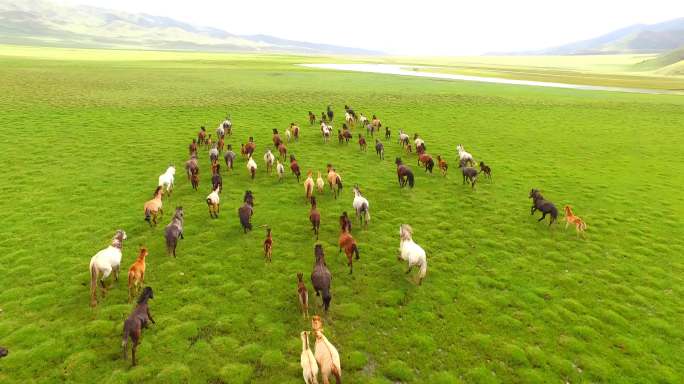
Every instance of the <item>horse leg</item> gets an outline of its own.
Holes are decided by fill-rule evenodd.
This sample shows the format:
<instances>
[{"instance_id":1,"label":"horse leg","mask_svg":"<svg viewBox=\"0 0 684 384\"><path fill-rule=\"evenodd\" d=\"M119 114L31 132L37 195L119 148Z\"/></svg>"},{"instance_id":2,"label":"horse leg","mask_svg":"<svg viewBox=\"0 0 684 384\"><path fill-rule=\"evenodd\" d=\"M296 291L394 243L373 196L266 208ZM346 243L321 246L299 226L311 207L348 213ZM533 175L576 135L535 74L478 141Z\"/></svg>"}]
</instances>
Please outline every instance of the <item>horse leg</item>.
<instances>
[{"instance_id":1,"label":"horse leg","mask_svg":"<svg viewBox=\"0 0 684 384\"><path fill-rule=\"evenodd\" d=\"M533 215L536 210L536 206L533 205L531 208L531 215Z\"/></svg>"},{"instance_id":2,"label":"horse leg","mask_svg":"<svg viewBox=\"0 0 684 384\"><path fill-rule=\"evenodd\" d=\"M412 268L412 267L410 264L409 267L407 271L406 270L406 274L409 274L411 272Z\"/></svg>"},{"instance_id":3,"label":"horse leg","mask_svg":"<svg viewBox=\"0 0 684 384\"><path fill-rule=\"evenodd\" d=\"M537 220L539 221L538 222L542 221L545 217L547 213L542 211L543 214L541 218Z\"/></svg>"}]
</instances>

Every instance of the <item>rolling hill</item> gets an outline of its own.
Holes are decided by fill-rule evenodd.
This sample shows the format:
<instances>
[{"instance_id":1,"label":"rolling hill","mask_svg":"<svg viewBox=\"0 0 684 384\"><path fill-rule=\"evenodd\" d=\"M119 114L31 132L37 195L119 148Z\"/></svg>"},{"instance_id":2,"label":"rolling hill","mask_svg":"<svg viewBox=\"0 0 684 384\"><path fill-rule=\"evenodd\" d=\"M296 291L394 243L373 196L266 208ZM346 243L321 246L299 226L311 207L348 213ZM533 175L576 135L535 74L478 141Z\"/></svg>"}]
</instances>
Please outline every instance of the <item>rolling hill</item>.
<instances>
[{"instance_id":1,"label":"rolling hill","mask_svg":"<svg viewBox=\"0 0 684 384\"><path fill-rule=\"evenodd\" d=\"M136 14L88 6L69 6L57 4L46 0L29 0L18 2L10 0L0 0L0 42L8 44L95 48L156 49L167 50L190 50L239 52L280 52L295 53L371 55L379 52L347 47L288 40L264 35L240 36L217 28L197 26L170 18L143 14Z\"/></svg>"}]
</instances>

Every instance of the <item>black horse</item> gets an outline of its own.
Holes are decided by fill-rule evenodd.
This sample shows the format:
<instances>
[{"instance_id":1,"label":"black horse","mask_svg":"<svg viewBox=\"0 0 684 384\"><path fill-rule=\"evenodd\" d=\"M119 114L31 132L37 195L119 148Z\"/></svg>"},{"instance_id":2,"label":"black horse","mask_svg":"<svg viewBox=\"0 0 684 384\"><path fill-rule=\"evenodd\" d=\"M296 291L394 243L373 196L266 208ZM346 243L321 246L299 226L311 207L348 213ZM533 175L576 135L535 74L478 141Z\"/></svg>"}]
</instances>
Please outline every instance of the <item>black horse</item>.
<instances>
[{"instance_id":1,"label":"black horse","mask_svg":"<svg viewBox=\"0 0 684 384\"><path fill-rule=\"evenodd\" d=\"M531 208L531 215L537 210L541 211L543 215L538 221L542 221L548 213L550 216L549 228L556 220L558 215L558 211L554 204L549 201L545 200L539 190L535 189L531 189L529 196L533 201L533 204Z\"/></svg>"}]
</instances>

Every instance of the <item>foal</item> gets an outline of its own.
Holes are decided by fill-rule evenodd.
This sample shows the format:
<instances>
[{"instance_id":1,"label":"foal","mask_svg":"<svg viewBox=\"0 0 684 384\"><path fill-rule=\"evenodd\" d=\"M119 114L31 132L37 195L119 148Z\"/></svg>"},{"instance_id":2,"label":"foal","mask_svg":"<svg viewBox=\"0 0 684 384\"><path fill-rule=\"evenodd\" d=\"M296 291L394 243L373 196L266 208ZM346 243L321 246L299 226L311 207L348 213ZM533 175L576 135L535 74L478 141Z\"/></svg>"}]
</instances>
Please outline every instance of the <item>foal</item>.
<instances>
[{"instance_id":1,"label":"foal","mask_svg":"<svg viewBox=\"0 0 684 384\"><path fill-rule=\"evenodd\" d=\"M542 221L548 213L550 217L549 227L556 221L558 213L557 208L551 202L544 199L539 190L535 189L531 189L529 194L529 198L533 199L533 205L531 208L531 216L537 210L541 211L543 215L538 221Z\"/></svg>"},{"instance_id":2,"label":"foal","mask_svg":"<svg viewBox=\"0 0 684 384\"><path fill-rule=\"evenodd\" d=\"M309 217L309 219L312 225L312 230L313 230L317 241L318 239L320 224L320 220L321 216L319 211L317 209L316 198L312 196L310 199L311 203L311 207Z\"/></svg>"},{"instance_id":3,"label":"foal","mask_svg":"<svg viewBox=\"0 0 684 384\"><path fill-rule=\"evenodd\" d=\"M141 247L139 255L135 262L130 266L128 273L128 280L129 300L129 304L132 299L138 292L144 283L144 277L146 266L145 259L148 254L146 247Z\"/></svg>"},{"instance_id":4,"label":"foal","mask_svg":"<svg viewBox=\"0 0 684 384\"><path fill-rule=\"evenodd\" d=\"M308 318L308 291L303 281L303 273L299 272L301 273L297 273L297 280L298 278L297 286L298 298L300 306L300 309L305 319Z\"/></svg>"},{"instance_id":5,"label":"foal","mask_svg":"<svg viewBox=\"0 0 684 384\"><path fill-rule=\"evenodd\" d=\"M566 224L565 229L567 229L568 225L571 224L575 225L577 236L579 237L580 233L584 238L585 231L587 227L586 223L578 216L574 215L570 206L564 206Z\"/></svg>"},{"instance_id":6,"label":"foal","mask_svg":"<svg viewBox=\"0 0 684 384\"><path fill-rule=\"evenodd\" d=\"M123 356L125 361L127 358L127 349L128 339L130 338L133 343L132 352L132 365L136 366L136 350L138 346L143 328L147 328L148 321L155 323L149 310L148 301L153 298L153 292L151 287L145 287L139 299L137 305L133 311L125 321L124 324L122 340Z\"/></svg>"},{"instance_id":7,"label":"foal","mask_svg":"<svg viewBox=\"0 0 684 384\"><path fill-rule=\"evenodd\" d=\"M445 176L447 175L448 167L446 160L442 159L440 154L437 156L438 162L438 166L443 176Z\"/></svg>"},{"instance_id":8,"label":"foal","mask_svg":"<svg viewBox=\"0 0 684 384\"><path fill-rule=\"evenodd\" d=\"M479 165L480 169L480 173L484 173L487 179L491 180L491 168L488 166L482 161L480 161Z\"/></svg>"}]
</instances>

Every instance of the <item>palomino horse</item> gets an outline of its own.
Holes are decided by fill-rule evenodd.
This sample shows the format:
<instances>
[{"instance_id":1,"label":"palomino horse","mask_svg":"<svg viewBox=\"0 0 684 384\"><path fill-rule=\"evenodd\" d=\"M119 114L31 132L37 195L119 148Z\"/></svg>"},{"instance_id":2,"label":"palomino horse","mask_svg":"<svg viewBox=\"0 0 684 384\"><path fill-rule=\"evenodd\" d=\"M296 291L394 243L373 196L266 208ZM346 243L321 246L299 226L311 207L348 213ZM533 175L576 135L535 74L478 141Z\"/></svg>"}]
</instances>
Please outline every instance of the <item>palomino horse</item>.
<instances>
[{"instance_id":1,"label":"palomino horse","mask_svg":"<svg viewBox=\"0 0 684 384\"><path fill-rule=\"evenodd\" d=\"M172 255L176 258L176 251L178 239L184 239L183 233L184 213L182 207L177 207L175 211L174 215L170 224L165 227L165 239L167 251L167 254Z\"/></svg>"},{"instance_id":2,"label":"palomino horse","mask_svg":"<svg viewBox=\"0 0 684 384\"><path fill-rule=\"evenodd\" d=\"M307 177L304 182L305 196L306 201L309 201L310 199L313 195L314 185L314 181L312 175L313 173L310 169L307 173Z\"/></svg>"},{"instance_id":3,"label":"palomino horse","mask_svg":"<svg viewBox=\"0 0 684 384\"><path fill-rule=\"evenodd\" d=\"M317 240L318 240L321 216L319 211L317 209L316 198L312 196L310 199L311 207L309 215L309 219L312 225L312 230L313 230Z\"/></svg>"},{"instance_id":4,"label":"palomino horse","mask_svg":"<svg viewBox=\"0 0 684 384\"><path fill-rule=\"evenodd\" d=\"M290 155L290 168L292 172L296 177L298 183L300 180L300 174L301 176L300 168L296 160L294 155Z\"/></svg>"},{"instance_id":5,"label":"palomino horse","mask_svg":"<svg viewBox=\"0 0 684 384\"><path fill-rule=\"evenodd\" d=\"M138 300L137 305L133 311L125 321L124 323L122 341L123 357L125 361L127 358L127 349L128 339L130 338L133 344L132 349L132 365L135 366L137 364L136 359L136 350L140 341L142 329L148 327L148 321L155 323L149 310L148 301L153 298L153 293L152 288L146 286Z\"/></svg>"},{"instance_id":6,"label":"palomino horse","mask_svg":"<svg viewBox=\"0 0 684 384\"><path fill-rule=\"evenodd\" d=\"M267 227L266 230L267 231L266 238L264 241L263 245L264 251L264 256L266 260L269 264L272 260L273 241L271 228Z\"/></svg>"},{"instance_id":7,"label":"palomino horse","mask_svg":"<svg viewBox=\"0 0 684 384\"><path fill-rule=\"evenodd\" d=\"M163 215L163 201L162 203L163 190L161 186L158 186L155 191L152 199L148 201L144 204L144 211L145 219L149 224L150 226L157 224L157 215Z\"/></svg>"},{"instance_id":8,"label":"palomino horse","mask_svg":"<svg viewBox=\"0 0 684 384\"><path fill-rule=\"evenodd\" d=\"M327 178L329 186L333 193L336 200L338 195L343 188L342 180L339 174L334 169L331 164L327 164Z\"/></svg>"},{"instance_id":9,"label":"palomino horse","mask_svg":"<svg viewBox=\"0 0 684 384\"><path fill-rule=\"evenodd\" d=\"M298 282L297 283L297 291L299 303L300 305L300 309L304 318L308 318L308 291L304 283L303 278L303 273L299 272L297 275Z\"/></svg>"},{"instance_id":10,"label":"palomino horse","mask_svg":"<svg viewBox=\"0 0 684 384\"><path fill-rule=\"evenodd\" d=\"M302 342L302 351L300 359L300 363L302 368L303 376L306 384L318 384L317 377L319 369L313 353L312 352L309 346L309 332L305 331L301 331L300 335Z\"/></svg>"},{"instance_id":11,"label":"palomino horse","mask_svg":"<svg viewBox=\"0 0 684 384\"><path fill-rule=\"evenodd\" d=\"M321 330L318 330L314 332L316 340L315 349L315 357L318 363L323 380L323 384L329 384L329 376L334 375L336 383L340 384L342 372L339 354L336 348L330 343Z\"/></svg>"},{"instance_id":12,"label":"palomino horse","mask_svg":"<svg viewBox=\"0 0 684 384\"><path fill-rule=\"evenodd\" d=\"M277 160L276 168L276 172L279 180L281 183L284 177L285 171L283 164L279 161L281 160Z\"/></svg>"},{"instance_id":13,"label":"palomino horse","mask_svg":"<svg viewBox=\"0 0 684 384\"><path fill-rule=\"evenodd\" d=\"M125 231L118 229L115 234L110 245L106 248L100 251L91 258L89 268L91 275L90 287L91 295L91 300L90 305L93 307L97 305L97 297L96 290L98 275L102 274L100 281L102 289L102 296L104 297L106 293L106 287L104 281L113 271L115 279L117 282L121 263L123 242L127 237Z\"/></svg>"},{"instance_id":14,"label":"palomino horse","mask_svg":"<svg viewBox=\"0 0 684 384\"><path fill-rule=\"evenodd\" d=\"M472 155L464 149L463 145L459 144L458 146L457 144L457 150L459 158L459 162L465 162L469 164L470 166L474 166L475 162Z\"/></svg>"},{"instance_id":15,"label":"palomino horse","mask_svg":"<svg viewBox=\"0 0 684 384\"><path fill-rule=\"evenodd\" d=\"M325 311L328 311L331 299L330 289L332 276L325 263L324 252L321 244L315 244L315 262L311 276L312 284L317 296L322 294L323 306Z\"/></svg>"},{"instance_id":16,"label":"palomino horse","mask_svg":"<svg viewBox=\"0 0 684 384\"><path fill-rule=\"evenodd\" d=\"M348 260L348 265L350 269L350 275L353 271L353 256L355 255L356 260L360 259L358 247L354 238L348 231L342 230L339 236L338 240L339 250L338 255L343 249Z\"/></svg>"},{"instance_id":17,"label":"palomino horse","mask_svg":"<svg viewBox=\"0 0 684 384\"><path fill-rule=\"evenodd\" d=\"M369 203L367 199L362 196L360 189L357 184L353 189L354 195L353 206L355 210L356 215L359 219L361 226L367 228L371 217L369 209Z\"/></svg>"},{"instance_id":18,"label":"palomino horse","mask_svg":"<svg viewBox=\"0 0 684 384\"><path fill-rule=\"evenodd\" d=\"M129 269L128 274L129 303L131 302L133 297L138 294L138 290L144 285L144 277L146 266L145 259L148 254L147 248L141 246L139 256Z\"/></svg>"},{"instance_id":19,"label":"palomino horse","mask_svg":"<svg viewBox=\"0 0 684 384\"><path fill-rule=\"evenodd\" d=\"M321 171L317 171L317 175L316 184L317 190L319 194L324 192L324 189L325 183L321 175Z\"/></svg>"},{"instance_id":20,"label":"palomino horse","mask_svg":"<svg viewBox=\"0 0 684 384\"><path fill-rule=\"evenodd\" d=\"M414 176L410 168L402 163L401 158L397 157L395 163L397 166L397 174L400 188L403 188L408 183L409 187L414 188Z\"/></svg>"},{"instance_id":21,"label":"palomino horse","mask_svg":"<svg viewBox=\"0 0 684 384\"><path fill-rule=\"evenodd\" d=\"M267 174L270 174L271 171L275 161L275 157L269 148L266 153L264 155L264 161L266 166Z\"/></svg>"},{"instance_id":22,"label":"palomino horse","mask_svg":"<svg viewBox=\"0 0 684 384\"><path fill-rule=\"evenodd\" d=\"M410 273L413 266L416 266L420 268L418 284L421 284L426 275L427 269L427 261L426 254L422 247L421 247L412 240L412 235L413 231L410 225L406 224L402 224L400 227L400 248L398 256L399 260L408 261L409 268L406 273Z\"/></svg>"},{"instance_id":23,"label":"palomino horse","mask_svg":"<svg viewBox=\"0 0 684 384\"><path fill-rule=\"evenodd\" d=\"M206 201L208 206L208 210L211 218L217 218L220 211L220 199L219 194L220 188L216 186L213 191L207 196Z\"/></svg>"},{"instance_id":24,"label":"palomino horse","mask_svg":"<svg viewBox=\"0 0 684 384\"><path fill-rule=\"evenodd\" d=\"M167 169L164 174L160 175L158 179L158 186L165 188L165 192L170 196L174 185L175 167L176 166L170 165Z\"/></svg>"},{"instance_id":25,"label":"palomino horse","mask_svg":"<svg viewBox=\"0 0 684 384\"><path fill-rule=\"evenodd\" d=\"M545 200L539 190L535 189L531 189L529 194L529 198L533 199L533 204L531 208L531 216L537 210L541 211L543 215L538 221L542 221L548 213L550 217L549 227L556 221L558 214L557 208L549 201Z\"/></svg>"}]
</instances>

